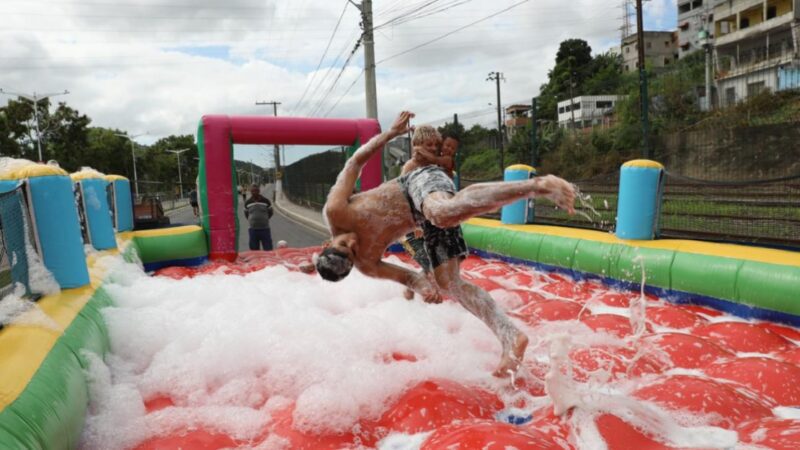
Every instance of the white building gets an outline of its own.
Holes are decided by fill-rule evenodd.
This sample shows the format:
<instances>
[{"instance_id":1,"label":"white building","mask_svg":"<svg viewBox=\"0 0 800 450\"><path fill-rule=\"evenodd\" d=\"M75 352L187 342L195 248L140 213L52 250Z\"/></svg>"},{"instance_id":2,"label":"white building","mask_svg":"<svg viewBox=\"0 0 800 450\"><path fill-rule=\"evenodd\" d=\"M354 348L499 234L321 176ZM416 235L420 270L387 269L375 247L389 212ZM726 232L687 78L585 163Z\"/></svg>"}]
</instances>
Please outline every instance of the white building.
<instances>
[{"instance_id":1,"label":"white building","mask_svg":"<svg viewBox=\"0 0 800 450\"><path fill-rule=\"evenodd\" d=\"M713 39L713 6L720 0L678 0L677 4L678 12L678 41L679 59L685 56L703 48L704 41L700 36L702 31L706 31L709 39Z\"/></svg>"},{"instance_id":2,"label":"white building","mask_svg":"<svg viewBox=\"0 0 800 450\"><path fill-rule=\"evenodd\" d=\"M800 10L800 0L725 0L716 4L714 12L715 55L717 86L720 106L729 106L766 90L775 91L800 88Z\"/></svg>"},{"instance_id":3,"label":"white building","mask_svg":"<svg viewBox=\"0 0 800 450\"><path fill-rule=\"evenodd\" d=\"M624 96L616 95L598 95L594 96L579 96L572 99L562 101L558 103L557 108L559 128L577 128L581 129L597 126L609 126L613 118L613 113L617 104Z\"/></svg>"}]
</instances>

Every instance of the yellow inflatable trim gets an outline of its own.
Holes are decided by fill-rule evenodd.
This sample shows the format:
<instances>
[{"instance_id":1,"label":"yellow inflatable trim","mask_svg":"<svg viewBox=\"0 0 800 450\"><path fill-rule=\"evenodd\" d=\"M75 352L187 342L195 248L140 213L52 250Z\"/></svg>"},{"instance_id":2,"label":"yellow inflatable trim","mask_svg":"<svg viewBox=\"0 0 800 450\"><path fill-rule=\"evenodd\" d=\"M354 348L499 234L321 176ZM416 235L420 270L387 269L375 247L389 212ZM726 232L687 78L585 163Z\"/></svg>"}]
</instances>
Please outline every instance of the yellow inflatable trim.
<instances>
[{"instance_id":1,"label":"yellow inflatable trim","mask_svg":"<svg viewBox=\"0 0 800 450\"><path fill-rule=\"evenodd\" d=\"M58 328L20 324L7 325L0 332L0 411L18 398L55 344L102 283L107 271L106 267L98 267L95 262L98 256L119 254L117 250L108 250L86 257L89 265L90 284L80 288L63 290L57 294L44 296L37 303L37 308L53 321Z\"/></svg>"},{"instance_id":2,"label":"yellow inflatable trim","mask_svg":"<svg viewBox=\"0 0 800 450\"><path fill-rule=\"evenodd\" d=\"M663 170L664 166L660 163L655 161L643 159L638 159L636 160L632 160L627 162L622 165L622 167L629 167L650 168L654 168Z\"/></svg>"},{"instance_id":3,"label":"yellow inflatable trim","mask_svg":"<svg viewBox=\"0 0 800 450\"><path fill-rule=\"evenodd\" d=\"M21 167L7 173L0 177L0 180L15 180L47 176L58 175L65 176L69 174L66 171L58 167L41 164L36 164L32 164Z\"/></svg>"},{"instance_id":4,"label":"yellow inflatable trim","mask_svg":"<svg viewBox=\"0 0 800 450\"><path fill-rule=\"evenodd\" d=\"M531 166L523 164L515 164L510 166L509 166L505 169L508 170L519 170L523 171L536 172L535 168Z\"/></svg>"}]
</instances>

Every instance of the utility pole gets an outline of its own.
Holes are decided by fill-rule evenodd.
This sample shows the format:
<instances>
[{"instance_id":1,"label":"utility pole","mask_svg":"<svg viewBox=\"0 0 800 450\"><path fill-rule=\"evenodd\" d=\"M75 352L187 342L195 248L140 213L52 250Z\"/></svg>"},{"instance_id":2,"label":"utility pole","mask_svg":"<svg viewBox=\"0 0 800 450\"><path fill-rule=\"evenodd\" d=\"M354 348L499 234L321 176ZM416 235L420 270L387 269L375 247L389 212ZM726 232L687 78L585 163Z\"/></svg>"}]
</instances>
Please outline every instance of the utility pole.
<instances>
[{"instance_id":1,"label":"utility pole","mask_svg":"<svg viewBox=\"0 0 800 450\"><path fill-rule=\"evenodd\" d=\"M501 112L502 110L501 102L500 83L501 80L506 81L501 72L490 72L487 78L487 81L496 81L497 110L498 136L499 137L500 165L501 173L504 169L504 136Z\"/></svg>"},{"instance_id":2,"label":"utility pole","mask_svg":"<svg viewBox=\"0 0 800 450\"><path fill-rule=\"evenodd\" d=\"M44 162L41 145L41 134L38 113L38 102L50 97L70 94L67 90L59 93L39 94L35 92L29 95L27 94L6 91L0 88L0 93L7 95L24 98L32 102L35 121L35 127L37 135L37 142L39 162Z\"/></svg>"},{"instance_id":3,"label":"utility pole","mask_svg":"<svg viewBox=\"0 0 800 450\"><path fill-rule=\"evenodd\" d=\"M167 150L166 151L171 153L176 154L178 164L179 186L179 191L180 193L179 198L183 198L182 173L181 175L181 159L180 154L186 151L190 150L190 148L183 148L185 149Z\"/></svg>"},{"instance_id":4,"label":"utility pole","mask_svg":"<svg viewBox=\"0 0 800 450\"><path fill-rule=\"evenodd\" d=\"M280 154L279 145L275 143L274 148L274 157L276 176L280 169ZM256 102L256 105L272 105L273 107L274 116L277 117L277 106L281 104L281 102L273 101L264 101L262 102Z\"/></svg>"},{"instance_id":5,"label":"utility pole","mask_svg":"<svg viewBox=\"0 0 800 450\"><path fill-rule=\"evenodd\" d=\"M712 54L713 48L708 29L709 27L709 5L707 4L705 8L705 13L703 16L703 28L699 33L699 37L705 52L705 110L709 111L713 108L711 87L712 71Z\"/></svg>"},{"instance_id":6,"label":"utility pole","mask_svg":"<svg viewBox=\"0 0 800 450\"><path fill-rule=\"evenodd\" d=\"M136 158L134 150L134 143L133 139L144 135L149 134L146 132L132 136L127 135L129 134L115 133L116 136L127 138L130 142L131 148L131 152L133 163L134 182L135 196L138 200L139 195L138 182L138 178L136 166Z\"/></svg>"},{"instance_id":7,"label":"utility pole","mask_svg":"<svg viewBox=\"0 0 800 450\"><path fill-rule=\"evenodd\" d=\"M364 60L366 105L367 117L377 119L377 100L374 46L373 21L372 8L372 0L362 0L361 4L357 4L352 0L347 0L361 11L362 42L364 46Z\"/></svg>"},{"instance_id":8,"label":"utility pole","mask_svg":"<svg viewBox=\"0 0 800 450\"><path fill-rule=\"evenodd\" d=\"M537 130L537 98L533 97L531 101L531 134L530 138L531 146L531 166L536 168L538 153Z\"/></svg>"},{"instance_id":9,"label":"utility pole","mask_svg":"<svg viewBox=\"0 0 800 450\"><path fill-rule=\"evenodd\" d=\"M639 69L640 99L642 134L642 154L645 159L651 158L649 131L649 117L647 77L645 67L645 56L644 37L642 0L636 0L637 28L638 61Z\"/></svg>"}]
</instances>

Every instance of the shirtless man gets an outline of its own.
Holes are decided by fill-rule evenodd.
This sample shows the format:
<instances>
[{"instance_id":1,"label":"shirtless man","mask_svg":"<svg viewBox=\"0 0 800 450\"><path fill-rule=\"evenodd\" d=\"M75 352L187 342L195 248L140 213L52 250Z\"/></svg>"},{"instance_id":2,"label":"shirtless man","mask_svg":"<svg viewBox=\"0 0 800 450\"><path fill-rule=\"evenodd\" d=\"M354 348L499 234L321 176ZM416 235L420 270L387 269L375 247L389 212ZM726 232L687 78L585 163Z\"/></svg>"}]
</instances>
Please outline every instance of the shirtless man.
<instances>
[{"instance_id":1,"label":"shirtless man","mask_svg":"<svg viewBox=\"0 0 800 450\"><path fill-rule=\"evenodd\" d=\"M390 140L409 131L408 121L414 115L404 110L397 118L389 130L374 137L349 158L331 190L323 211L332 235L331 244L321 252L316 263L317 270L324 279L337 282L347 276L353 266L367 276L393 280L417 292L428 302L439 303L442 297L424 275L383 261L382 257L387 247L426 220L438 229L451 228L474 216L494 210L506 204L523 198L544 197L551 199L556 205L574 214L574 190L569 183L552 175L523 181L475 184L455 194L452 181L439 167L432 165L419 168L395 180L391 180L374 189L356 194L352 192L361 170L368 160ZM505 377L516 371L522 360L529 339L518 331L484 290L459 278L459 258L452 258L435 269L435 279L439 289L451 296L490 327L500 340L502 348L501 361L493 374ZM436 247L441 236L426 235L426 245Z\"/></svg>"}]
</instances>

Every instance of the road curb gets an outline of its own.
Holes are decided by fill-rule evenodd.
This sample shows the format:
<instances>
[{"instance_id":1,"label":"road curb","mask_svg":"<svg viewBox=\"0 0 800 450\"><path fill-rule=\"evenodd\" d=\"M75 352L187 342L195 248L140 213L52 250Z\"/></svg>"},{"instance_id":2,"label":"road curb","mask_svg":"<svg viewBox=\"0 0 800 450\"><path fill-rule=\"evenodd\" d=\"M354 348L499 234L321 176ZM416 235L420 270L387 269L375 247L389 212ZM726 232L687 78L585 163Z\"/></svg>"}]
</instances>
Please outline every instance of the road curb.
<instances>
[{"instance_id":1,"label":"road curb","mask_svg":"<svg viewBox=\"0 0 800 450\"><path fill-rule=\"evenodd\" d=\"M324 225L295 213L281 206L281 202L276 199L274 203L276 208L280 213L288 218L293 221L299 223L308 227L324 235L328 235L331 232Z\"/></svg>"}]
</instances>

